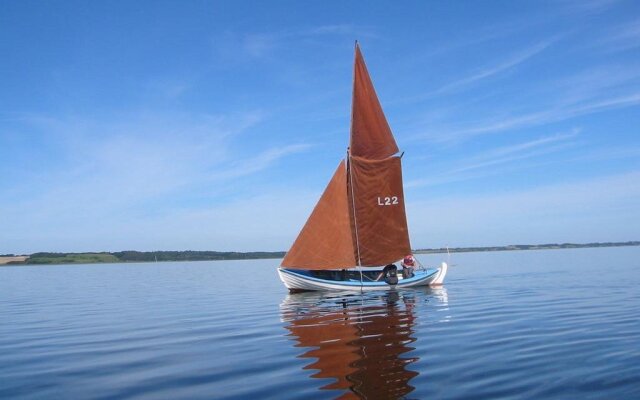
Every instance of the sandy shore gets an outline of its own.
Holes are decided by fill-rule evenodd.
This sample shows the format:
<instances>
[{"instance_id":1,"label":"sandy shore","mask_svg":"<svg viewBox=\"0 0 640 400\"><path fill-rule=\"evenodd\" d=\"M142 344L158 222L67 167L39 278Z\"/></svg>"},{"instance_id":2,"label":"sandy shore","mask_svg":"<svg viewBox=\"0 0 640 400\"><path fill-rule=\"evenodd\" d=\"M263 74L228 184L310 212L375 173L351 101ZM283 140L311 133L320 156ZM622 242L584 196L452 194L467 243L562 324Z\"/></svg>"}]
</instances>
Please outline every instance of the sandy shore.
<instances>
[{"instance_id":1,"label":"sandy shore","mask_svg":"<svg viewBox=\"0 0 640 400\"><path fill-rule=\"evenodd\" d=\"M4 256L0 256L0 265L15 261L22 262L29 258L28 256L14 256L10 257Z\"/></svg>"}]
</instances>

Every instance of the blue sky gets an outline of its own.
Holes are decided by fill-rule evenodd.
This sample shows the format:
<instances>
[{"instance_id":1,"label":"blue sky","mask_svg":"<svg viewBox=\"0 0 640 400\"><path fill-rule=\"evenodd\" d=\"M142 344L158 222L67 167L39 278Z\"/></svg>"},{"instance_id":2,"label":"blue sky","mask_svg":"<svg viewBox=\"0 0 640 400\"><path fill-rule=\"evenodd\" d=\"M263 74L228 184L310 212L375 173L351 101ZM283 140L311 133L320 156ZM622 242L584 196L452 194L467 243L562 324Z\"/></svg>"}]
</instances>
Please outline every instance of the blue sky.
<instances>
[{"instance_id":1,"label":"blue sky","mask_svg":"<svg viewBox=\"0 0 640 400\"><path fill-rule=\"evenodd\" d=\"M640 239L640 3L635 1L590 0L544 2L368 2L169 2L0 1L0 253L28 253L38 251L196 250L286 250L292 243L345 151L348 140L354 39L358 38L383 107L404 156L405 193L413 248L560 242L621 241Z\"/></svg>"}]
</instances>

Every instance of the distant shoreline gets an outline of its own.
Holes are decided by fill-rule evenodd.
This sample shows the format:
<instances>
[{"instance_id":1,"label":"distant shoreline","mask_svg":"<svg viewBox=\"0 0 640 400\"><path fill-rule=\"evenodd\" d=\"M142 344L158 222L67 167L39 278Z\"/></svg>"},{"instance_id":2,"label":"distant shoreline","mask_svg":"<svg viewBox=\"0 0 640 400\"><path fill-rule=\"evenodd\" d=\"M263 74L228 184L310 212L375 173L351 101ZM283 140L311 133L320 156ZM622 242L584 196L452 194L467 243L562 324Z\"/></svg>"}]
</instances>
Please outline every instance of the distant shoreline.
<instances>
[{"instance_id":1,"label":"distant shoreline","mask_svg":"<svg viewBox=\"0 0 640 400\"><path fill-rule=\"evenodd\" d=\"M0 266L39 265L114 263L161 262L174 261L210 261L233 260L266 259L282 259L287 252L227 252L205 251L160 251L150 252L124 251L122 252L69 253L36 253L29 255L16 255L10 254L0 255ZM626 242L604 242L580 244L571 243L553 244L525 245L492 246L488 247L462 247L415 249L414 254L430 254L476 252L538 250L587 248L640 246L640 241L628 241Z\"/></svg>"},{"instance_id":2,"label":"distant shoreline","mask_svg":"<svg viewBox=\"0 0 640 400\"><path fill-rule=\"evenodd\" d=\"M629 241L627 242L604 242L580 244L571 243L555 244L525 245L492 246L490 247L457 247L453 248L419 249L414 250L414 254L437 254L450 252L451 253L474 252L507 251L534 250L568 249L588 248L640 246L640 241Z\"/></svg>"}]
</instances>

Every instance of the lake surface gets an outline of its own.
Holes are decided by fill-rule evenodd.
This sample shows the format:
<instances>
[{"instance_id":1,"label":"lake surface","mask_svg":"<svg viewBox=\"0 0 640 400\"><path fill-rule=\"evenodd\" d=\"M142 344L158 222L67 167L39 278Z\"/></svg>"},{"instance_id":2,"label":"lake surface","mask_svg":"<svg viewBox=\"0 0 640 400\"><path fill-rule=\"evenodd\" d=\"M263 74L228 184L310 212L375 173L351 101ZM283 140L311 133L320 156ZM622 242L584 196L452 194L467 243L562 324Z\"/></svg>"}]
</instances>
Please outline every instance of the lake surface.
<instances>
[{"instance_id":1,"label":"lake surface","mask_svg":"<svg viewBox=\"0 0 640 400\"><path fill-rule=\"evenodd\" d=\"M287 294L274 269L280 260L19 267L0 268L0 398L51 399L203 399L470 398L640 399L640 247L454 254L444 288L348 294ZM446 255L419 256L425 264L437 265Z\"/></svg>"}]
</instances>

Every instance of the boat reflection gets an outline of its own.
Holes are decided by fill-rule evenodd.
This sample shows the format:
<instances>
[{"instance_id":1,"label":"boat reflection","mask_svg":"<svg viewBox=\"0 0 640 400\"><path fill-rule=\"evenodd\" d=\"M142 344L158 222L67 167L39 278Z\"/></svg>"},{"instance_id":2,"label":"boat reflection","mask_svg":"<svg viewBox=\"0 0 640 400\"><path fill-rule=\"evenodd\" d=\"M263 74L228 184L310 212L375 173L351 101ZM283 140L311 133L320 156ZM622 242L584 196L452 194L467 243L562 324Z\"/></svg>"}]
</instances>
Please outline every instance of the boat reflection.
<instances>
[{"instance_id":1,"label":"boat reflection","mask_svg":"<svg viewBox=\"0 0 640 400\"><path fill-rule=\"evenodd\" d=\"M321 390L338 390L337 397L342 399L355 398L369 399L382 398L402 398L414 390L409 382L419 374L408 367L419 358L404 354L414 349L414 310L417 291L390 291L376 294L347 294L307 293L289 294L281 305L282 318L292 337L303 350L299 357L311 361L303 369L318 370L310 377L331 381L321 386Z\"/></svg>"}]
</instances>

